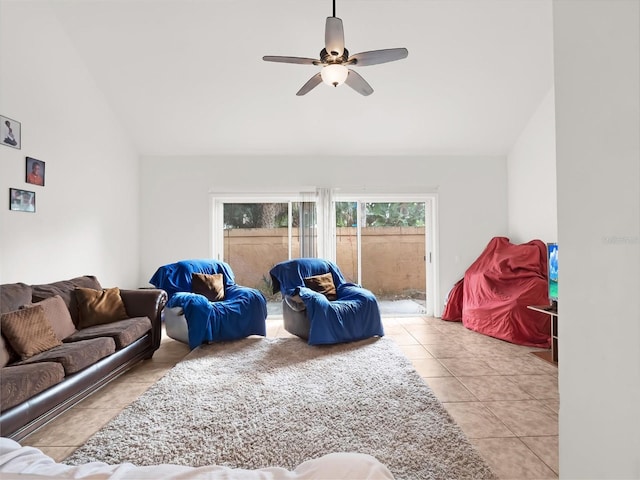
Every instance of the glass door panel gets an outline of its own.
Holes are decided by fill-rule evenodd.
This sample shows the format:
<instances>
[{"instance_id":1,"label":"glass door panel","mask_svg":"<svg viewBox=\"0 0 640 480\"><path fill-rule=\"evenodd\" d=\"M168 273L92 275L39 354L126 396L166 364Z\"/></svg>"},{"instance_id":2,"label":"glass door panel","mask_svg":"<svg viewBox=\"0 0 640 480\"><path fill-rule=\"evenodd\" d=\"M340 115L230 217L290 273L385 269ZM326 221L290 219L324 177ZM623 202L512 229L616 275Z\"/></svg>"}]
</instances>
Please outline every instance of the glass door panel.
<instances>
[{"instance_id":1,"label":"glass door panel","mask_svg":"<svg viewBox=\"0 0 640 480\"><path fill-rule=\"evenodd\" d=\"M316 202L289 201L284 202L236 203L223 203L223 260L230 264L236 278L236 283L261 290L269 300L273 297L269 272L275 264L292 258L315 257L317 252Z\"/></svg>"},{"instance_id":2,"label":"glass door panel","mask_svg":"<svg viewBox=\"0 0 640 480\"><path fill-rule=\"evenodd\" d=\"M380 301L385 301L385 309L382 313L423 313L426 307L426 259L425 202L381 202L341 201L336 203L336 262L348 281L360 284L374 293Z\"/></svg>"},{"instance_id":3,"label":"glass door panel","mask_svg":"<svg viewBox=\"0 0 640 480\"><path fill-rule=\"evenodd\" d=\"M413 300L425 306L426 299L425 202L369 202L361 204L362 213L361 244L361 284L382 299L395 301L402 300Z\"/></svg>"},{"instance_id":4,"label":"glass door panel","mask_svg":"<svg viewBox=\"0 0 640 480\"><path fill-rule=\"evenodd\" d=\"M357 214L358 202L336 202L336 263L348 282L359 283L359 279L358 258L359 254L358 243L358 230L357 226L358 216Z\"/></svg>"},{"instance_id":5,"label":"glass door panel","mask_svg":"<svg viewBox=\"0 0 640 480\"><path fill-rule=\"evenodd\" d=\"M289 206L287 202L271 203L224 203L223 209L224 225L224 241L223 260L230 265L235 275L236 284L247 286L261 290L268 298L272 295L270 278L268 273L272 266L289 258Z\"/></svg>"},{"instance_id":6,"label":"glass door panel","mask_svg":"<svg viewBox=\"0 0 640 480\"><path fill-rule=\"evenodd\" d=\"M315 202L293 202L293 209L292 222L297 228L297 236L299 245L299 249L292 249L291 258L313 258L317 257L317 219L316 206ZM294 235L296 233L294 228Z\"/></svg>"}]
</instances>

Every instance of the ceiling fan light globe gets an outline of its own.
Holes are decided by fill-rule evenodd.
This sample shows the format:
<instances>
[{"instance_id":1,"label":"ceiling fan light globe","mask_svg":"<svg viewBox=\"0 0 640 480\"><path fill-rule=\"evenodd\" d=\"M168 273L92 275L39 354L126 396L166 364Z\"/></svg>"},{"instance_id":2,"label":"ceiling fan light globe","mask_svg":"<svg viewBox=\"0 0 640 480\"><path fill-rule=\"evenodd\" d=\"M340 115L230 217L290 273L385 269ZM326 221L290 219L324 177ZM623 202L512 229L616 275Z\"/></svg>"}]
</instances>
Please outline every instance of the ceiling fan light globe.
<instances>
[{"instance_id":1,"label":"ceiling fan light globe","mask_svg":"<svg viewBox=\"0 0 640 480\"><path fill-rule=\"evenodd\" d=\"M328 85L336 87L344 83L347 78L348 74L348 69L344 65L338 64L332 64L323 67L321 71L321 77L323 82Z\"/></svg>"}]
</instances>

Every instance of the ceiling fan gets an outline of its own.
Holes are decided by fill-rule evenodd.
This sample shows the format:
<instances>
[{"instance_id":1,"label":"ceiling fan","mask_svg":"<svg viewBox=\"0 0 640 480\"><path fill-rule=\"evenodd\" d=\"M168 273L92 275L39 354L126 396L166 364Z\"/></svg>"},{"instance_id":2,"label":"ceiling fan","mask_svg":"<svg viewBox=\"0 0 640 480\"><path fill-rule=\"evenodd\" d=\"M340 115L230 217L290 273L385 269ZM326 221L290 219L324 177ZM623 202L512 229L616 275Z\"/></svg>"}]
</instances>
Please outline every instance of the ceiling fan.
<instances>
[{"instance_id":1,"label":"ceiling fan","mask_svg":"<svg viewBox=\"0 0 640 480\"><path fill-rule=\"evenodd\" d=\"M301 96L306 94L322 82L335 87L345 83L362 95L368 96L373 92L373 88L355 71L346 67L351 66L369 66L403 59L408 56L408 50L404 48L396 48L370 51L358 53L350 56L344 44L344 34L342 20L335 16L335 0L333 0L333 16L326 19L325 34L325 47L321 50L319 59L300 57L278 56L264 56L262 60L272 62L322 66L321 71L309 79L295 95Z\"/></svg>"}]
</instances>

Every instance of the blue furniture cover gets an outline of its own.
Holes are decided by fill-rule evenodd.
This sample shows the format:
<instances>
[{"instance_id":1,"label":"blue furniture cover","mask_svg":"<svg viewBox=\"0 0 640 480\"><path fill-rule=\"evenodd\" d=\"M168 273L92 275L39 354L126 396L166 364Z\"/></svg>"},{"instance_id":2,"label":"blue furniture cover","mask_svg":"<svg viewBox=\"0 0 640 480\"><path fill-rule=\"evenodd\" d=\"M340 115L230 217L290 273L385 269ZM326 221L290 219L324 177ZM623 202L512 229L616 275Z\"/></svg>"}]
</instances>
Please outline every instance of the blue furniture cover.
<instances>
[{"instance_id":1,"label":"blue furniture cover","mask_svg":"<svg viewBox=\"0 0 640 480\"><path fill-rule=\"evenodd\" d=\"M315 345L348 342L384 335L378 303L373 293L356 284L347 282L336 265L329 261L316 258L300 258L279 263L270 270L274 293L280 291L283 297L298 295L305 305L310 324L308 344ZM330 302L324 295L306 287L304 283L304 278L327 273L331 272L338 299Z\"/></svg>"},{"instance_id":2,"label":"blue furniture cover","mask_svg":"<svg viewBox=\"0 0 640 480\"><path fill-rule=\"evenodd\" d=\"M194 259L181 261L160 267L150 280L151 285L166 291L169 299L166 307L182 307L188 326L189 345L191 349L208 342L233 340L243 338L250 335L266 335L266 323L267 311L265 298L259 290L237 285L231 267L225 262L209 259ZM213 274L222 273L224 280L225 299L221 301L210 302L205 296L191 292L191 278L193 273Z\"/></svg>"}]
</instances>

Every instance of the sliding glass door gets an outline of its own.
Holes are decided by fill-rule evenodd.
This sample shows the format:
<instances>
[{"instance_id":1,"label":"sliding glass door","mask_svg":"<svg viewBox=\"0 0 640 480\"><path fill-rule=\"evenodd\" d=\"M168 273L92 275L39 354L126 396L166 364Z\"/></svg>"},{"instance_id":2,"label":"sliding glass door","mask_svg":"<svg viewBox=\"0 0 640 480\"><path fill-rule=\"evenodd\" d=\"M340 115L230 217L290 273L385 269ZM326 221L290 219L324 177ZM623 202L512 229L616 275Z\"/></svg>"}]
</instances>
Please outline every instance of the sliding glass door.
<instances>
[{"instance_id":1,"label":"sliding glass door","mask_svg":"<svg viewBox=\"0 0 640 480\"><path fill-rule=\"evenodd\" d=\"M302 194L254 195L212 195L212 255L230 264L236 276L237 283L260 289L269 298L276 298L271 293L271 281L268 272L275 264L288 259L304 257L319 257L335 261L348 281L360 284L372 291L381 299L391 301L399 307L411 307L394 313L413 313L440 314L434 307L438 294L435 256L435 195L406 197L401 195L383 195L367 197L337 195L328 189Z\"/></svg>"},{"instance_id":2,"label":"sliding glass door","mask_svg":"<svg viewBox=\"0 0 640 480\"><path fill-rule=\"evenodd\" d=\"M271 281L268 272L276 264L287 259L303 257L315 257L317 253L316 203L305 199L276 198L278 199L253 197L221 199L215 199L213 243L214 257L229 263L236 277L236 283L261 290L268 298L272 296L271 289Z\"/></svg>"},{"instance_id":3,"label":"sliding glass door","mask_svg":"<svg viewBox=\"0 0 640 480\"><path fill-rule=\"evenodd\" d=\"M385 313L392 314L433 313L433 305L428 303L428 275L431 269L431 232L427 229L432 205L429 199L403 200L390 196L373 199L352 199L340 198L335 202L336 224L336 262L348 280L362 285L373 292L380 299L385 301ZM431 288L431 296L435 295L435 289Z\"/></svg>"}]
</instances>

